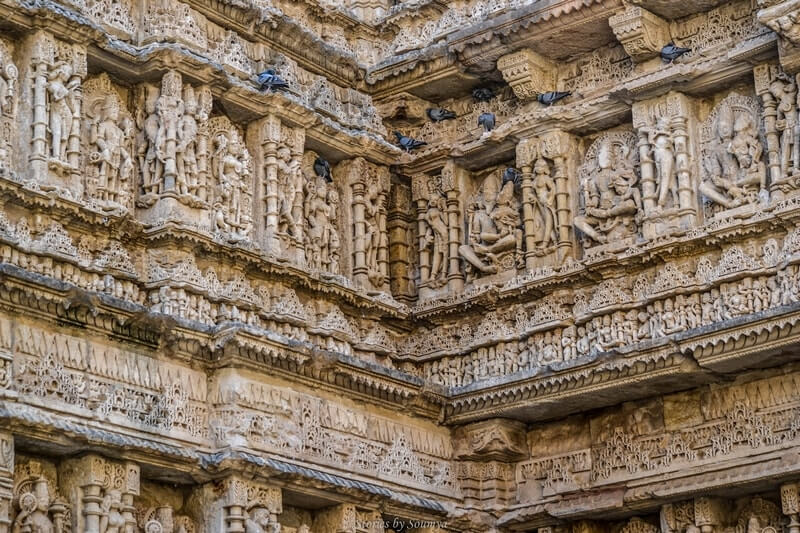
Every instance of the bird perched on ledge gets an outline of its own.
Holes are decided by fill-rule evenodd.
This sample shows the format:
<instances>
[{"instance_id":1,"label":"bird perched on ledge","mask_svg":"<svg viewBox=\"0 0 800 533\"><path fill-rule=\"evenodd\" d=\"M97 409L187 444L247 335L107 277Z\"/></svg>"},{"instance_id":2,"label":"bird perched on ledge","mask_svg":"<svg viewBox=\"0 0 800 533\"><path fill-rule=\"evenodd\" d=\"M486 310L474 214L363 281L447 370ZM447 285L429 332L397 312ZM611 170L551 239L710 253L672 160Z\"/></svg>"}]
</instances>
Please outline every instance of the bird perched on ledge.
<instances>
[{"instance_id":1,"label":"bird perched on ledge","mask_svg":"<svg viewBox=\"0 0 800 533\"><path fill-rule=\"evenodd\" d=\"M663 61L670 63L674 61L674 60L691 51L691 48L684 48L676 46L672 41L662 48L660 55Z\"/></svg>"},{"instance_id":2,"label":"bird perched on ledge","mask_svg":"<svg viewBox=\"0 0 800 533\"><path fill-rule=\"evenodd\" d=\"M494 98L495 95L493 89L486 87L472 89L472 94L473 98L477 101L482 102L487 102Z\"/></svg>"},{"instance_id":3,"label":"bird perched on ledge","mask_svg":"<svg viewBox=\"0 0 800 533\"><path fill-rule=\"evenodd\" d=\"M269 90L273 91L289 89L289 84L276 73L274 69L270 68L259 74L258 73L257 81L259 85L259 90L264 91Z\"/></svg>"},{"instance_id":4,"label":"bird perched on ledge","mask_svg":"<svg viewBox=\"0 0 800 533\"><path fill-rule=\"evenodd\" d=\"M520 178L520 173L517 169L512 167L508 167L504 172L502 178L502 185L510 181L516 186L518 186Z\"/></svg>"},{"instance_id":5,"label":"bird perched on ledge","mask_svg":"<svg viewBox=\"0 0 800 533\"><path fill-rule=\"evenodd\" d=\"M571 92L566 92L553 91L549 92L543 93L538 94L537 98L538 102L548 106L550 106L562 99L567 97L571 95Z\"/></svg>"},{"instance_id":6,"label":"bird perched on ledge","mask_svg":"<svg viewBox=\"0 0 800 533\"><path fill-rule=\"evenodd\" d=\"M437 123L442 121L447 120L455 119L457 116L455 112L446 109L440 108L430 108L426 110L428 116L431 121Z\"/></svg>"},{"instance_id":7,"label":"bird perched on ledge","mask_svg":"<svg viewBox=\"0 0 800 533\"><path fill-rule=\"evenodd\" d=\"M484 128L485 133L489 133L495 128L496 118L494 114L490 112L485 112L478 116L478 124Z\"/></svg>"},{"instance_id":8,"label":"bird perched on ledge","mask_svg":"<svg viewBox=\"0 0 800 533\"><path fill-rule=\"evenodd\" d=\"M313 167L315 174L319 177L324 178L326 182L331 183L332 181L331 170L330 165L328 161L321 157L317 157L314 162Z\"/></svg>"},{"instance_id":9,"label":"bird perched on ledge","mask_svg":"<svg viewBox=\"0 0 800 533\"><path fill-rule=\"evenodd\" d=\"M408 153L417 148L427 145L426 142L417 140L404 135L398 131L393 132L397 139L399 146L403 148Z\"/></svg>"}]
</instances>

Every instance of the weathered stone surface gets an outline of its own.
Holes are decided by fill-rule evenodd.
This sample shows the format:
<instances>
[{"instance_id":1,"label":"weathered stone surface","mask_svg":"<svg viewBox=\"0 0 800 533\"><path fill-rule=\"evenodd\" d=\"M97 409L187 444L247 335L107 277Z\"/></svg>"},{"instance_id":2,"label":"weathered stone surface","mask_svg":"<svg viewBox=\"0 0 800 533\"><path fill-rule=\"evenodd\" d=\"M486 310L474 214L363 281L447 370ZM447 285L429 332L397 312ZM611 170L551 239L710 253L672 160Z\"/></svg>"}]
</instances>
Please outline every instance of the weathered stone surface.
<instances>
[{"instance_id":1,"label":"weathered stone surface","mask_svg":"<svg viewBox=\"0 0 800 533\"><path fill-rule=\"evenodd\" d=\"M797 0L675 1L647 0L494 1L282 0L258 1L0 0L0 533L435 533L454 532L627 533L800 532L800 367L800 115L798 103L800 62ZM255 79L269 67L288 83L286 90L261 90ZM692 50L671 63L658 58L668 41ZM426 143L407 152L396 145L394 131ZM497 126L487 133L477 122L489 112ZM554 91L569 93L554 103L538 96Z\"/></svg>"}]
</instances>

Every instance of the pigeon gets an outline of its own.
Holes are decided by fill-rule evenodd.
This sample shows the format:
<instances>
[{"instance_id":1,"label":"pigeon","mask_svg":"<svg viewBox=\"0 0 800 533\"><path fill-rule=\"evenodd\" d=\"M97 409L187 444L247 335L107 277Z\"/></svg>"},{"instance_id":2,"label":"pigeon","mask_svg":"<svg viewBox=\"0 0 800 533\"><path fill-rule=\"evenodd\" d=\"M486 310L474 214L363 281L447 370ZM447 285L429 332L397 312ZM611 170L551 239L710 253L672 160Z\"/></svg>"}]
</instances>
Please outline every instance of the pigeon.
<instances>
[{"instance_id":1,"label":"pigeon","mask_svg":"<svg viewBox=\"0 0 800 533\"><path fill-rule=\"evenodd\" d=\"M324 178L328 183L332 182L331 170L330 165L328 161L321 157L317 157L314 162L313 167L314 171L318 177Z\"/></svg>"},{"instance_id":2,"label":"pigeon","mask_svg":"<svg viewBox=\"0 0 800 533\"><path fill-rule=\"evenodd\" d=\"M494 114L490 112L483 112L478 118L478 125L483 126L485 132L487 133L492 131L495 126L496 118Z\"/></svg>"},{"instance_id":3,"label":"pigeon","mask_svg":"<svg viewBox=\"0 0 800 533\"><path fill-rule=\"evenodd\" d=\"M495 95L493 89L486 87L481 88L477 88L473 89L472 94L473 98L477 101L482 102L487 102L494 98Z\"/></svg>"},{"instance_id":4,"label":"pigeon","mask_svg":"<svg viewBox=\"0 0 800 533\"><path fill-rule=\"evenodd\" d=\"M274 69L270 68L259 74L257 80L261 91L269 90L273 91L280 90L286 90L289 88L289 84L283 79L277 75Z\"/></svg>"},{"instance_id":5,"label":"pigeon","mask_svg":"<svg viewBox=\"0 0 800 533\"><path fill-rule=\"evenodd\" d=\"M437 123L446 120L455 119L457 116L455 112L446 109L440 108L427 108L427 114L431 121Z\"/></svg>"},{"instance_id":6,"label":"pigeon","mask_svg":"<svg viewBox=\"0 0 800 533\"><path fill-rule=\"evenodd\" d=\"M550 106L562 99L567 97L567 96L571 95L571 92L566 92L553 91L549 92L538 94L537 101L545 105Z\"/></svg>"},{"instance_id":7,"label":"pigeon","mask_svg":"<svg viewBox=\"0 0 800 533\"><path fill-rule=\"evenodd\" d=\"M685 48L676 46L672 41L662 48L660 55L663 60L669 63L673 62L674 60L691 51L691 48Z\"/></svg>"},{"instance_id":8,"label":"pigeon","mask_svg":"<svg viewBox=\"0 0 800 533\"><path fill-rule=\"evenodd\" d=\"M396 136L399 146L405 149L406 153L410 153L412 150L428 144L426 142L413 139L404 135L398 131L394 131L394 135Z\"/></svg>"},{"instance_id":9,"label":"pigeon","mask_svg":"<svg viewBox=\"0 0 800 533\"><path fill-rule=\"evenodd\" d=\"M520 177L520 173L517 169L512 167L508 167L504 172L502 178L502 184L505 185L508 181L512 182L517 185Z\"/></svg>"}]
</instances>

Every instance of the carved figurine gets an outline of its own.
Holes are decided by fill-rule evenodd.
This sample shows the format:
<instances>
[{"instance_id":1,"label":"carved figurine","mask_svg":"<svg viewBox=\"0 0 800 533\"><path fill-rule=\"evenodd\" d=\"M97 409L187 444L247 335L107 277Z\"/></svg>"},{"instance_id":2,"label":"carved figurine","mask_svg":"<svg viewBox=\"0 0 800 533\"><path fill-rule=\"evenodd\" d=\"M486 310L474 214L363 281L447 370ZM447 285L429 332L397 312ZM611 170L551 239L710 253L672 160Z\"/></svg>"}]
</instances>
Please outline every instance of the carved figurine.
<instances>
[{"instance_id":1,"label":"carved figurine","mask_svg":"<svg viewBox=\"0 0 800 533\"><path fill-rule=\"evenodd\" d=\"M73 119L78 117L77 93L80 81L77 77L73 77L73 70L69 63L60 61L47 76L49 128L51 144L51 158L66 164L67 160L66 154L68 142L73 126Z\"/></svg>"},{"instance_id":2,"label":"carved figurine","mask_svg":"<svg viewBox=\"0 0 800 533\"><path fill-rule=\"evenodd\" d=\"M550 167L546 160L539 158L534 164L534 176L533 180L534 200L534 204L538 218L537 245L541 248L546 248L556 243L557 239L555 200L555 185L550 173Z\"/></svg>"},{"instance_id":3,"label":"carved figurine","mask_svg":"<svg viewBox=\"0 0 800 533\"><path fill-rule=\"evenodd\" d=\"M95 179L94 191L88 188L105 207L109 208L117 206L127 207L130 196L129 189L134 167L130 146L134 127L128 117L120 118L120 105L116 96L109 94L98 102L97 119L90 125L89 144L89 165L94 168L88 173Z\"/></svg>"},{"instance_id":4,"label":"carved figurine","mask_svg":"<svg viewBox=\"0 0 800 533\"><path fill-rule=\"evenodd\" d=\"M589 160L582 168L582 214L575 218L574 225L588 237L599 244L623 239L636 233L638 217L642 206L637 174L635 168L634 152L631 145L636 142L633 135L619 135L611 134L603 137L594 144L587 153Z\"/></svg>"},{"instance_id":5,"label":"carved figurine","mask_svg":"<svg viewBox=\"0 0 800 533\"><path fill-rule=\"evenodd\" d=\"M447 264L449 256L448 237L448 228L446 220L446 204L445 199L430 183L429 192L430 197L427 211L424 217L426 228L425 233L422 238L423 242L422 249L424 253L428 253L430 269L428 280L421 280L439 286L446 284L447 270Z\"/></svg>"},{"instance_id":6,"label":"carved figurine","mask_svg":"<svg viewBox=\"0 0 800 533\"><path fill-rule=\"evenodd\" d=\"M499 189L499 172L494 172L484 180L480 193L473 201L468 210L469 215L467 244L459 246L460 255L475 269L486 274L493 274L499 272L501 268L507 269L514 268L521 251L522 232L519 228L521 221L518 201L514 195L514 181L508 181ZM513 261L502 261L509 256Z\"/></svg>"},{"instance_id":7,"label":"carved figurine","mask_svg":"<svg viewBox=\"0 0 800 533\"><path fill-rule=\"evenodd\" d=\"M339 274L339 259L340 239L337 226L339 196L333 184L328 182L324 177L317 176L312 173L306 173L306 183L305 202L303 212L306 225L305 241L306 261L313 268L336 274Z\"/></svg>"},{"instance_id":8,"label":"carved figurine","mask_svg":"<svg viewBox=\"0 0 800 533\"><path fill-rule=\"evenodd\" d=\"M668 117L662 116L657 119L654 127L647 127L642 129L647 133L656 170L657 194L657 203L662 209L679 206L676 175L675 170L675 157L674 142Z\"/></svg>"}]
</instances>

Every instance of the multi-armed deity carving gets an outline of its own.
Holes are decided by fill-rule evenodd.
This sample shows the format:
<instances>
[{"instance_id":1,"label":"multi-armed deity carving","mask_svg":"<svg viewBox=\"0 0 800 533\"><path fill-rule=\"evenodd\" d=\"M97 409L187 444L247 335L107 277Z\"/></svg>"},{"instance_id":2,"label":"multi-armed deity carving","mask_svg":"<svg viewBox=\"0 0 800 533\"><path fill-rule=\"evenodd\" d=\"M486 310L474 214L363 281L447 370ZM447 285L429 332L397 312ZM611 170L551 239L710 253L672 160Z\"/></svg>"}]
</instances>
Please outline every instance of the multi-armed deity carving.
<instances>
[{"instance_id":1,"label":"multi-armed deity carving","mask_svg":"<svg viewBox=\"0 0 800 533\"><path fill-rule=\"evenodd\" d=\"M727 210L768 201L766 166L762 159L764 148L759 138L758 125L758 104L754 98L743 96L733 93L717 105L701 128L702 156L702 180L699 186L699 190L711 204L710 211Z\"/></svg>"},{"instance_id":2,"label":"multi-armed deity carving","mask_svg":"<svg viewBox=\"0 0 800 533\"><path fill-rule=\"evenodd\" d=\"M331 178L324 176L318 176L314 169L314 165L319 156L314 151L307 151L303 157L302 172L304 177L305 193L303 208L303 217L305 225L305 255L307 265L311 268L334 274L340 274L341 236L339 230L339 220L340 200L339 193Z\"/></svg>"},{"instance_id":3,"label":"multi-armed deity carving","mask_svg":"<svg viewBox=\"0 0 800 533\"><path fill-rule=\"evenodd\" d=\"M467 205L465 241L459 248L460 255L467 262L466 269L468 281L482 274L492 274L509 271L515 272L521 264L523 257L523 233L521 228L520 203L516 190L516 179L502 168L498 168L488 174Z\"/></svg>"},{"instance_id":4,"label":"multi-armed deity carving","mask_svg":"<svg viewBox=\"0 0 800 533\"><path fill-rule=\"evenodd\" d=\"M169 200L162 217L175 206L175 202L194 208L207 208L209 200L209 173L208 118L212 101L210 90L206 86L196 89L190 85L184 85L180 74L170 70L164 75L160 89L147 83L141 87L139 114L137 121L139 132L137 151L142 178L139 205L148 208L154 206L161 200Z\"/></svg>"},{"instance_id":5,"label":"multi-armed deity carving","mask_svg":"<svg viewBox=\"0 0 800 533\"><path fill-rule=\"evenodd\" d=\"M584 246L612 244L616 246L628 246L638 233L642 203L639 187L638 161L636 147L636 136L629 132L612 132L603 134L589 147L579 174L579 215L575 217L574 225L586 238Z\"/></svg>"},{"instance_id":6,"label":"multi-armed deity carving","mask_svg":"<svg viewBox=\"0 0 800 533\"><path fill-rule=\"evenodd\" d=\"M695 189L696 172L692 164L692 145L690 137L692 111L689 99L682 94L673 92L664 97L634 104L633 109L633 121L639 137L638 145L641 168L641 187L643 210L643 236L648 239L673 231L689 228L697 222L697 212Z\"/></svg>"},{"instance_id":7,"label":"multi-armed deity carving","mask_svg":"<svg viewBox=\"0 0 800 533\"><path fill-rule=\"evenodd\" d=\"M10 44L0 39L0 170L9 167L12 148L13 132L16 126L16 114L18 102L18 70L12 60L12 49Z\"/></svg>"},{"instance_id":8,"label":"multi-armed deity carving","mask_svg":"<svg viewBox=\"0 0 800 533\"><path fill-rule=\"evenodd\" d=\"M110 210L119 209L129 210L133 207L134 155L134 122L119 94L106 74L102 74L87 81L84 85L85 110L86 116L84 131L85 161L85 191L87 199L99 207Z\"/></svg>"},{"instance_id":9,"label":"multi-armed deity carving","mask_svg":"<svg viewBox=\"0 0 800 533\"><path fill-rule=\"evenodd\" d=\"M243 134L223 115L209 120L208 129L211 152L211 175L213 179L209 201L213 201L213 220L215 232L231 241L248 240L252 231L252 200L253 188L251 159L248 151L243 142Z\"/></svg>"},{"instance_id":10,"label":"multi-armed deity carving","mask_svg":"<svg viewBox=\"0 0 800 533\"><path fill-rule=\"evenodd\" d=\"M795 78L781 71L777 65L760 65L754 69L755 87L763 105L764 135L766 139L767 164L769 168L769 190L770 200L779 201L795 194L798 189L796 178L800 171L800 120L798 120L798 84Z\"/></svg>"},{"instance_id":11,"label":"multi-armed deity carving","mask_svg":"<svg viewBox=\"0 0 800 533\"><path fill-rule=\"evenodd\" d=\"M281 139L277 149L277 182L279 194L278 199L278 234L281 241L283 250L292 250L297 256L302 256L303 246L304 221L303 217L304 209L303 195L302 144L298 142L297 135L299 131L289 128L281 128Z\"/></svg>"},{"instance_id":12,"label":"multi-armed deity carving","mask_svg":"<svg viewBox=\"0 0 800 533\"><path fill-rule=\"evenodd\" d=\"M80 162L80 149L82 106L81 84L86 74L86 52L81 46L61 42L45 32L40 32L33 37L32 56L28 81L32 94L32 129L30 158L34 181L44 190L53 190L80 200L83 195Z\"/></svg>"}]
</instances>

